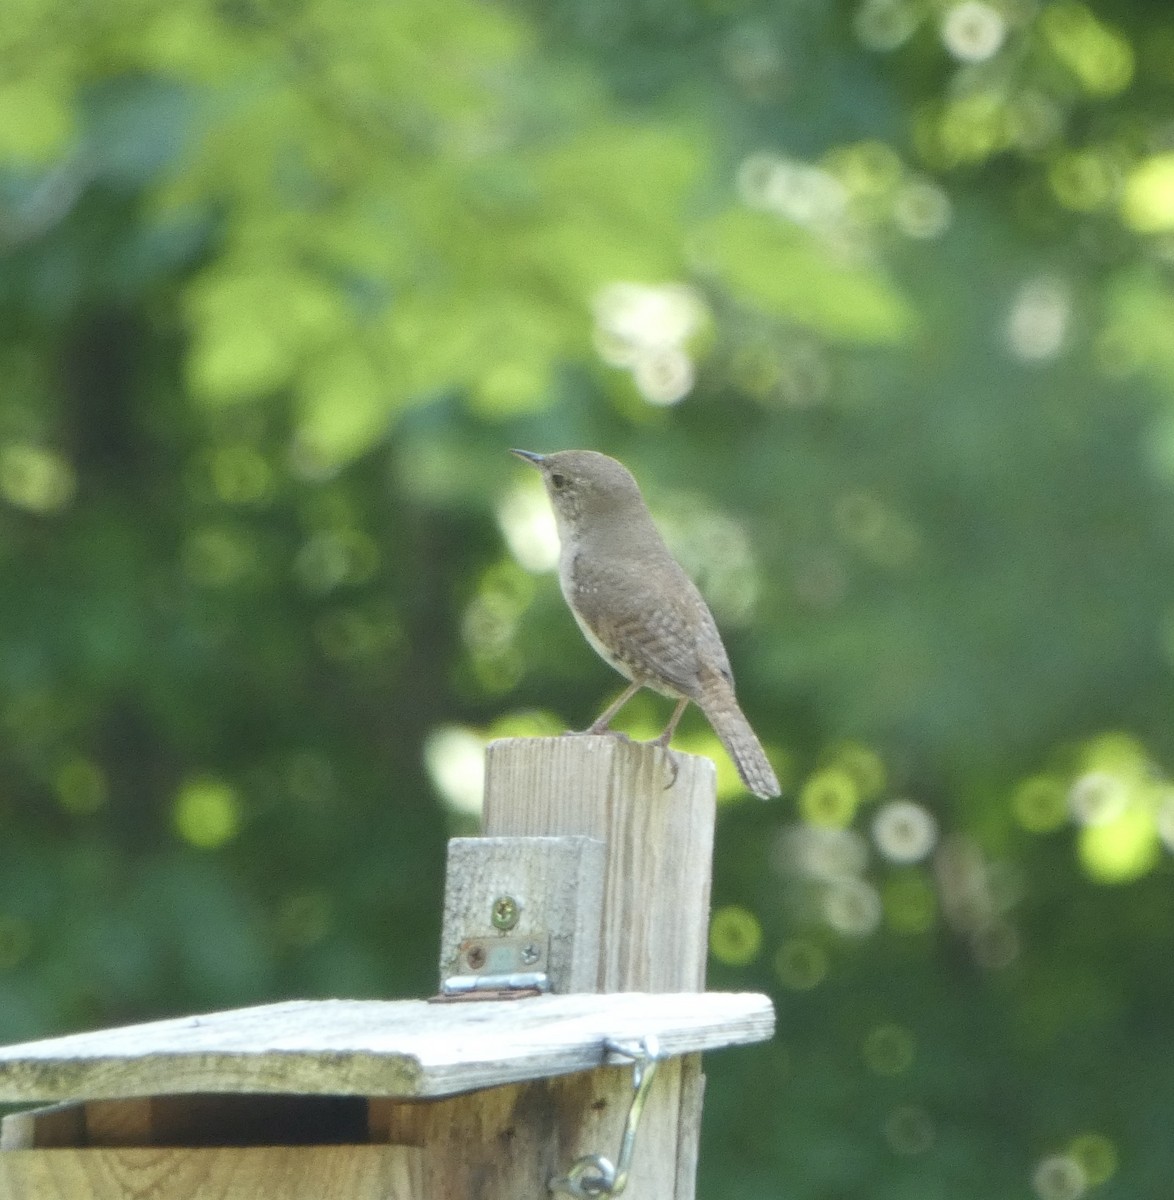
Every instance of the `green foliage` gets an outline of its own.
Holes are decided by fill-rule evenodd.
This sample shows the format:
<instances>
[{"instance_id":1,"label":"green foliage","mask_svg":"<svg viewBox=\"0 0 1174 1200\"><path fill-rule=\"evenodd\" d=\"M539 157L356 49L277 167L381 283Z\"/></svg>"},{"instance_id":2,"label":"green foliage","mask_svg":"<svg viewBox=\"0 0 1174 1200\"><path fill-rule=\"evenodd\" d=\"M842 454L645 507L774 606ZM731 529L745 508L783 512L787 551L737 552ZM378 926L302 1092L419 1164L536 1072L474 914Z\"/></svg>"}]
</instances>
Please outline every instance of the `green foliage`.
<instances>
[{"instance_id":1,"label":"green foliage","mask_svg":"<svg viewBox=\"0 0 1174 1200\"><path fill-rule=\"evenodd\" d=\"M295 995L419 995L433 990L444 839L473 827L484 739L585 726L619 683L583 644L552 582L550 512L506 447L596 446L627 461L725 629L743 700L789 791L777 806L750 805L704 722L690 713L676 744L717 757L723 810L715 869L711 985L772 990L782 1018L775 1044L713 1057L700 1194L707 1197L1136 1197L1167 1190L1171 967L1174 435L1174 174L1167 133L1174 27L1155 5L867 0L844 6L770 2L671 5L324 0L87 4L8 0L0 28L0 1038ZM668 714L647 695L625 710L626 729L651 737Z\"/></svg>"}]
</instances>

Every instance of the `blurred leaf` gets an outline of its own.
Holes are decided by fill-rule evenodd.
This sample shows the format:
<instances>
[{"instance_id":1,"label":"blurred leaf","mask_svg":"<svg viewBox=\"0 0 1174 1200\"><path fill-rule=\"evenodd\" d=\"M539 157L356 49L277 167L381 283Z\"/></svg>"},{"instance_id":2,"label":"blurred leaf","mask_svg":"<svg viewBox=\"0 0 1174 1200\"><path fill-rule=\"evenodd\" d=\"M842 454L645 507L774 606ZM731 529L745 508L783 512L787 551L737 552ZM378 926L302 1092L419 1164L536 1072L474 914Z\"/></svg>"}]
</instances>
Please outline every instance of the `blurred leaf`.
<instances>
[{"instance_id":1,"label":"blurred leaf","mask_svg":"<svg viewBox=\"0 0 1174 1200\"><path fill-rule=\"evenodd\" d=\"M811 235L764 215L733 210L706 226L699 234L706 266L721 280L741 303L796 322L832 337L885 343L903 340L914 328L913 313L906 300L876 270L843 264Z\"/></svg>"}]
</instances>

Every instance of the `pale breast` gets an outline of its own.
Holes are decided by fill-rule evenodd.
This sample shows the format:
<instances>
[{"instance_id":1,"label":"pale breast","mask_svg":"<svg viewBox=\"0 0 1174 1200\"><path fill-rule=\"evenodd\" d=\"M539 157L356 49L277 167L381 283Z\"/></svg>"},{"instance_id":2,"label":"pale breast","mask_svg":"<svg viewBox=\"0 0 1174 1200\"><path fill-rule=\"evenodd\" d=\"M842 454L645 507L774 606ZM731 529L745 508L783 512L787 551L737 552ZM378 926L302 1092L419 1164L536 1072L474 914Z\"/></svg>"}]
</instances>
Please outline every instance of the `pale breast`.
<instances>
[{"instance_id":1,"label":"pale breast","mask_svg":"<svg viewBox=\"0 0 1174 1200\"><path fill-rule=\"evenodd\" d=\"M615 563L601 564L581 553L568 555L559 572L565 599L585 637L600 656L624 676L673 697L693 696L697 693L700 664L698 637L712 621L699 595L675 565L670 573L646 569L649 564Z\"/></svg>"}]
</instances>

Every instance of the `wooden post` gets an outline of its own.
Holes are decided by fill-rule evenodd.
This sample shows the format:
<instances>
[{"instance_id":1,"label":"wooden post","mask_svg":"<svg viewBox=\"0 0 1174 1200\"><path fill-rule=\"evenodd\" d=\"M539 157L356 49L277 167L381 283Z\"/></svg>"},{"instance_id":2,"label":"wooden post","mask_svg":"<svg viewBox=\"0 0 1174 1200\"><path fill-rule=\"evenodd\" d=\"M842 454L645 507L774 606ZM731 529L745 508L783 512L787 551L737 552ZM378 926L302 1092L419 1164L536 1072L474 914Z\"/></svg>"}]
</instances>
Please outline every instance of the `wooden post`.
<instances>
[{"instance_id":1,"label":"wooden post","mask_svg":"<svg viewBox=\"0 0 1174 1200\"><path fill-rule=\"evenodd\" d=\"M0 1101L58 1101L65 1105L7 1117L0 1125L0 1200L122 1200L147 1193L177 1200L298 1200L302 1197L401 1200L543 1200L551 1181L594 1155L617 1159L634 1092L629 1051L654 1035L665 1053L647 1094L627 1181L633 1200L693 1200L703 1081L699 1051L769 1038L774 1014L767 996L704 993L714 811L714 767L709 761L603 735L496 742L488 751L484 839L453 843L441 969L501 993L501 998L424 1001L295 1001L0 1048ZM509 979L515 963L541 968L554 993L522 999Z\"/></svg>"},{"instance_id":2,"label":"wooden post","mask_svg":"<svg viewBox=\"0 0 1174 1200\"><path fill-rule=\"evenodd\" d=\"M489 837L585 835L605 842L598 991L695 992L704 991L715 814L715 767L709 759L677 753L617 736L579 736L495 741L487 752L483 833ZM697 1054L664 1064L645 1109L629 1188L643 1200L693 1200L704 1079ZM621 1074L609 1087L611 1103L592 1110L608 1119L587 1122L580 1153L602 1152L613 1156L619 1140L627 1095Z\"/></svg>"},{"instance_id":3,"label":"wooden post","mask_svg":"<svg viewBox=\"0 0 1174 1200\"><path fill-rule=\"evenodd\" d=\"M716 771L710 759L673 752L619 737L582 735L565 737L503 740L491 744L487 753L483 832L486 837L584 835L604 841L606 859L601 917L601 962L596 991L704 991L712 865Z\"/></svg>"}]
</instances>

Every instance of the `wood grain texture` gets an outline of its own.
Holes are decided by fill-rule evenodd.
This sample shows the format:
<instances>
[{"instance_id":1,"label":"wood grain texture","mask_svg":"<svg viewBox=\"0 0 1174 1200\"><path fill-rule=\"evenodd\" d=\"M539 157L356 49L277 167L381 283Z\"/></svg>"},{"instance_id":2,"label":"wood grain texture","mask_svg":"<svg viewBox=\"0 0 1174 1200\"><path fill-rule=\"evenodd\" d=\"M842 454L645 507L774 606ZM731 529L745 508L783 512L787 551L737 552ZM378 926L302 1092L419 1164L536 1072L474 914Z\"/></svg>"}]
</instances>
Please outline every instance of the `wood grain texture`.
<instances>
[{"instance_id":1,"label":"wood grain texture","mask_svg":"<svg viewBox=\"0 0 1174 1200\"><path fill-rule=\"evenodd\" d=\"M165 1197L169 1200L375 1200L421 1200L420 1152L405 1146L348 1146L344 1147L263 1147L172 1150L139 1148L12 1151L0 1154L0 1200L125 1200L129 1197Z\"/></svg>"},{"instance_id":2,"label":"wood grain texture","mask_svg":"<svg viewBox=\"0 0 1174 1200\"><path fill-rule=\"evenodd\" d=\"M715 769L711 760L607 735L580 735L554 738L502 740L491 744L487 752L483 825L486 836L584 835L605 841L607 849L602 920L599 991L701 991L705 983L715 802Z\"/></svg>"},{"instance_id":3,"label":"wood grain texture","mask_svg":"<svg viewBox=\"0 0 1174 1200\"><path fill-rule=\"evenodd\" d=\"M715 811L715 770L712 761L611 735L575 735L561 738L499 740L488 747L483 828L489 836L582 834L603 840L607 849L601 927L600 971L595 986L602 993L637 991L664 993L704 993ZM692 1200L704 1081L697 1058L663 1063L653 1084L641 1121L631 1191L645 1200ZM619 1135L601 1130L582 1152L616 1154Z\"/></svg>"},{"instance_id":4,"label":"wood grain texture","mask_svg":"<svg viewBox=\"0 0 1174 1200\"><path fill-rule=\"evenodd\" d=\"M10 1046L0 1050L0 1101L97 1100L214 1092L418 1097L443 1095L594 1068L604 1061L604 1038L632 1039L654 1031L670 1055L762 1040L773 1033L773 1009L765 995L706 993L651 996L642 994L543 996L525 1000L435 1004L419 1001L295 1001Z\"/></svg>"},{"instance_id":5,"label":"wood grain texture","mask_svg":"<svg viewBox=\"0 0 1174 1200\"><path fill-rule=\"evenodd\" d=\"M582 1156L600 1153L617 1158L633 1090L630 1067L609 1067L548 1080L540 1080L428 1102L385 1100L372 1103L372 1136L402 1144L422 1146L420 1200L441 1200L470 1196L480 1200L507 1200L548 1196L547 1183ZM634 1156L628 1194L646 1199L663 1195L663 1165L669 1163L668 1183L671 1188L677 1131L661 1120L641 1127ZM655 1084L670 1109L678 1103L681 1058L662 1063Z\"/></svg>"},{"instance_id":6,"label":"wood grain texture","mask_svg":"<svg viewBox=\"0 0 1174 1200\"><path fill-rule=\"evenodd\" d=\"M605 851L602 841L586 837L458 838L449 841L441 954L441 980L460 973L459 946L465 938L494 938L504 936L492 923L491 912L495 898L508 894L518 903L519 914L516 926L508 931L511 938L539 937L550 941L547 971L555 993L594 991L598 971Z\"/></svg>"}]
</instances>

